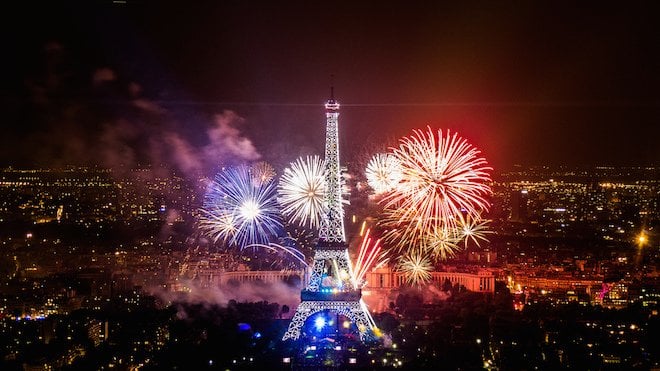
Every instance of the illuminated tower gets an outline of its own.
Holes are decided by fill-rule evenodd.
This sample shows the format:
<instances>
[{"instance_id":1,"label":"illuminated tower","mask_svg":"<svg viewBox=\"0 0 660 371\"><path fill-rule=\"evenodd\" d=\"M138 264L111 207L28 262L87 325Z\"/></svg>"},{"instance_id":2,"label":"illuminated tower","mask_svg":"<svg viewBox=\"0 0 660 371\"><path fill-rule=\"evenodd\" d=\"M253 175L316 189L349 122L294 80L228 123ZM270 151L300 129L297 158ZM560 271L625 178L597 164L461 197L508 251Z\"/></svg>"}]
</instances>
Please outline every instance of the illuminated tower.
<instances>
[{"instance_id":1,"label":"illuminated tower","mask_svg":"<svg viewBox=\"0 0 660 371\"><path fill-rule=\"evenodd\" d=\"M326 211L320 225L319 240L314 250L314 260L308 284L301 292L301 301L282 340L299 338L306 322L315 315L323 315L327 312L345 316L357 326L361 339L365 339L374 327L374 323L361 297L361 291L354 280L344 230L342 199L342 182L339 155L338 125L339 105L331 89L331 97L325 104L326 117L325 174L325 195Z\"/></svg>"}]
</instances>

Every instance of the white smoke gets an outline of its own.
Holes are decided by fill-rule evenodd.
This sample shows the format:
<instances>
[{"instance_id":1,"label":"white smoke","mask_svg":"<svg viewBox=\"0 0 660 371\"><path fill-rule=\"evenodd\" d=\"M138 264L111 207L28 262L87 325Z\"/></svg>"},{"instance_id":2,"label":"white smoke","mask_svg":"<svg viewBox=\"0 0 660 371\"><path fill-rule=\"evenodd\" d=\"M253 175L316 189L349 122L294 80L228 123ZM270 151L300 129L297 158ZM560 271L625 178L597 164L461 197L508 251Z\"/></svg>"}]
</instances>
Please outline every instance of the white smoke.
<instances>
[{"instance_id":1,"label":"white smoke","mask_svg":"<svg viewBox=\"0 0 660 371\"><path fill-rule=\"evenodd\" d=\"M197 146L184 136L180 129L184 126L175 119L169 111L157 103L144 98L134 96L131 102L141 115L137 118L122 118L103 125L98 146L104 165L114 168L121 167L129 168L148 163L157 166L165 165L190 179L198 179L200 175L209 176L219 166L236 164L258 160L261 156L250 139L243 134L239 128L245 120L232 111L227 110L214 116L205 129L205 143ZM131 95L140 95L140 87L136 84L130 84Z\"/></svg>"},{"instance_id":2,"label":"white smoke","mask_svg":"<svg viewBox=\"0 0 660 371\"><path fill-rule=\"evenodd\" d=\"M277 303L281 306L286 305L290 308L290 312L284 316L292 316L295 308L300 302L300 287L285 284L284 282L266 283L243 283L236 286L228 285L213 287L201 287L197 281L183 281L182 283L188 290L184 292L175 292L166 290L161 287L152 288L149 292L158 298L164 303L168 305L172 303L180 303L214 305L226 307L231 299L240 302L254 302L267 301L271 303Z\"/></svg>"},{"instance_id":3,"label":"white smoke","mask_svg":"<svg viewBox=\"0 0 660 371\"><path fill-rule=\"evenodd\" d=\"M221 114L216 115L213 125L207 131L209 142L203 149L203 153L206 158L212 161L221 161L228 158L234 158L245 161L253 161L259 159L261 156L249 139L243 136L237 127L243 123L245 120L232 111L226 110Z\"/></svg>"}]
</instances>

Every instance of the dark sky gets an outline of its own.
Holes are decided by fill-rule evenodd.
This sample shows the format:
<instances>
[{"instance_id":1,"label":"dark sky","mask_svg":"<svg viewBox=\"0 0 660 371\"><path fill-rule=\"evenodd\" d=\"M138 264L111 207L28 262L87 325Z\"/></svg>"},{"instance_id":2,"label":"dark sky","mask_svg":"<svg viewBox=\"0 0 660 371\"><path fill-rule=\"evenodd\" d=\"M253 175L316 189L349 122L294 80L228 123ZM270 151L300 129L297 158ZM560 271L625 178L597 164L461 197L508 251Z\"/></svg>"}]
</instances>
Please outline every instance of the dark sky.
<instances>
[{"instance_id":1,"label":"dark sky","mask_svg":"<svg viewBox=\"0 0 660 371\"><path fill-rule=\"evenodd\" d=\"M328 98L331 75L342 108L340 122L345 159L358 161L386 143L428 125L457 132L479 148L495 169L505 169L517 164L582 165L660 165L660 11L650 2L605 4L601 2L325 1L290 2L216 1L127 1L121 4L108 1L25 3L6 9L0 17L3 46L0 110L4 135L0 140L0 165L31 166L76 163L125 164L161 162L188 170L206 171L212 164L262 158L281 165L304 153L322 154L324 127L323 102Z\"/></svg>"}]
</instances>

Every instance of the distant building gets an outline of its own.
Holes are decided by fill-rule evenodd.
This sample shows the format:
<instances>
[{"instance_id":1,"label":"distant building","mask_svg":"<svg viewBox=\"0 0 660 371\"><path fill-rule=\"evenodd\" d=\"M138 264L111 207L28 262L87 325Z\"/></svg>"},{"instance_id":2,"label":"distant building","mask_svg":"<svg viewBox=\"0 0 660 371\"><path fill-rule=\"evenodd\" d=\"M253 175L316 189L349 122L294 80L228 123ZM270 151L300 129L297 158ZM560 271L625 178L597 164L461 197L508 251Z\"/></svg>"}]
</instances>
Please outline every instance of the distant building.
<instances>
[{"instance_id":1,"label":"distant building","mask_svg":"<svg viewBox=\"0 0 660 371\"><path fill-rule=\"evenodd\" d=\"M88 325L87 328L88 337L95 347L99 345L108 339L109 333L109 322L107 321L91 320Z\"/></svg>"},{"instance_id":2,"label":"distant building","mask_svg":"<svg viewBox=\"0 0 660 371\"><path fill-rule=\"evenodd\" d=\"M527 210L528 191L525 189L520 190L512 190L511 195L511 209L510 220L514 222L527 222L528 217Z\"/></svg>"},{"instance_id":3,"label":"distant building","mask_svg":"<svg viewBox=\"0 0 660 371\"><path fill-rule=\"evenodd\" d=\"M366 285L363 290L365 303L366 301L370 310L376 312L381 312L388 309L389 302L393 300L400 289L407 287L406 278L404 273L396 271L389 267L380 267L366 274ZM481 269L474 272L451 272L441 271L431 272L431 281L433 286L442 288L445 282L449 282L452 286L459 285L470 291L488 294L493 294L495 286L495 276L492 270Z\"/></svg>"}]
</instances>

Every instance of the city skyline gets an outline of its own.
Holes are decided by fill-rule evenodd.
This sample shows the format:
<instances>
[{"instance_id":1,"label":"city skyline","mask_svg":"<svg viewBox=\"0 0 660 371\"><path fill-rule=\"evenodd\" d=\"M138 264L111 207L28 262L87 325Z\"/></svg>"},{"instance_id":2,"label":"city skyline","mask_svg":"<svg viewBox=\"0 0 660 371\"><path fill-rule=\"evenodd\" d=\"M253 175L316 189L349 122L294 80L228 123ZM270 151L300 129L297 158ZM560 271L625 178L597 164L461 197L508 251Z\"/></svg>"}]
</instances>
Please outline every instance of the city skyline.
<instances>
[{"instance_id":1,"label":"city skyline","mask_svg":"<svg viewBox=\"0 0 660 371\"><path fill-rule=\"evenodd\" d=\"M377 151L418 128L451 129L471 141L497 171L517 165L658 166L660 151L654 143L660 111L658 96L658 37L652 31L659 18L644 2L622 9L602 4L573 8L569 6L467 4L407 5L398 2L311 4L206 3L184 9L178 2L97 2L90 4L74 2L52 4L35 9L17 5L6 24L8 39L0 104L6 127L1 143L0 165L41 166L87 163L105 165L166 164L179 171L213 174L210 169L220 163L249 162L260 158L284 165L301 155L322 153L322 138L316 134L324 127L319 115L334 83L345 129L341 142L349 161L360 161L365 149Z\"/></svg>"},{"instance_id":2,"label":"city skyline","mask_svg":"<svg viewBox=\"0 0 660 371\"><path fill-rule=\"evenodd\" d=\"M411 282L408 272L380 264L364 273L363 292L378 327L386 334L381 345L356 346L343 336L344 322L332 317L312 319L299 350L280 341L296 305L305 275L302 262L283 252L288 248L238 251L200 237L193 228L200 201L182 177L154 176L150 170L133 170L135 174L121 178L106 169L90 168L24 170L0 168L0 243L7 252L0 257L0 330L0 364L12 370L26 364L65 369L94 369L107 366L150 364L144 369L170 369L169 363L203 369L234 367L238 362L276 369L291 369L290 362L325 362L366 364L393 361L407 369L435 369L440 363L448 368L518 368L531 364L540 368L619 366L644 369L658 366L656 345L658 289L658 179L648 177L647 169L595 169L591 171L557 171L545 168L515 171L494 182L488 241L467 244L450 260L425 267L429 283ZM353 196L346 225L353 255L367 221L379 217L363 191ZM314 343L317 335L338 336L330 351L310 352L309 343L322 348L324 340ZM313 239L296 232L295 237L307 260ZM234 344L236 351L221 351ZM353 353L354 362L342 357Z\"/></svg>"}]
</instances>

